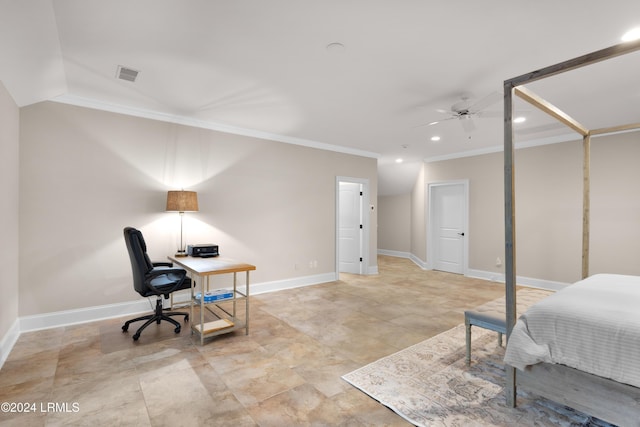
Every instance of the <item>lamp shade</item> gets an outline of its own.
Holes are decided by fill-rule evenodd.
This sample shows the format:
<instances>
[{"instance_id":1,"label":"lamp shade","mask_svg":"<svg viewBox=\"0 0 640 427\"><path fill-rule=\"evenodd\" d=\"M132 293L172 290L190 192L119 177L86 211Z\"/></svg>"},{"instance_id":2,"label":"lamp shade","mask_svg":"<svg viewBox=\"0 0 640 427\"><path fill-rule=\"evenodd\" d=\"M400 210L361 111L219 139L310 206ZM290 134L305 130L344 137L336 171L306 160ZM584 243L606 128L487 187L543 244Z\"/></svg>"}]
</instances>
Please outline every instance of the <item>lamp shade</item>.
<instances>
[{"instance_id":1,"label":"lamp shade","mask_svg":"<svg viewBox=\"0 0 640 427\"><path fill-rule=\"evenodd\" d=\"M198 206L197 193L193 191L186 191L183 190L179 191L168 191L167 196L166 211L188 212L190 211L194 212L199 210Z\"/></svg>"}]
</instances>

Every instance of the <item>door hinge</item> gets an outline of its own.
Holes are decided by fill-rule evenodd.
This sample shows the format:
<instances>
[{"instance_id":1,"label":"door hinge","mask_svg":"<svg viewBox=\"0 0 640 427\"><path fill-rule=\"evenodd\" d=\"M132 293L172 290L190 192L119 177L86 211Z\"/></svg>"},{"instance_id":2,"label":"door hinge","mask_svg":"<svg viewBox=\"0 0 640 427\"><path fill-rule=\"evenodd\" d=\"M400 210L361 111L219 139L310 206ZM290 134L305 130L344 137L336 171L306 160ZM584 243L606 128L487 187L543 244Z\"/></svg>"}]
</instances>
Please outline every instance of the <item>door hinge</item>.
<instances>
[{"instance_id":1,"label":"door hinge","mask_svg":"<svg viewBox=\"0 0 640 427\"><path fill-rule=\"evenodd\" d=\"M361 223L359 227L361 229L363 229L363 225Z\"/></svg>"},{"instance_id":2,"label":"door hinge","mask_svg":"<svg viewBox=\"0 0 640 427\"><path fill-rule=\"evenodd\" d=\"M363 196L363 192L361 190L359 195L362 196Z\"/></svg>"},{"instance_id":3,"label":"door hinge","mask_svg":"<svg viewBox=\"0 0 640 427\"><path fill-rule=\"evenodd\" d=\"M363 258L361 257L359 258L360 262L363 262Z\"/></svg>"}]
</instances>

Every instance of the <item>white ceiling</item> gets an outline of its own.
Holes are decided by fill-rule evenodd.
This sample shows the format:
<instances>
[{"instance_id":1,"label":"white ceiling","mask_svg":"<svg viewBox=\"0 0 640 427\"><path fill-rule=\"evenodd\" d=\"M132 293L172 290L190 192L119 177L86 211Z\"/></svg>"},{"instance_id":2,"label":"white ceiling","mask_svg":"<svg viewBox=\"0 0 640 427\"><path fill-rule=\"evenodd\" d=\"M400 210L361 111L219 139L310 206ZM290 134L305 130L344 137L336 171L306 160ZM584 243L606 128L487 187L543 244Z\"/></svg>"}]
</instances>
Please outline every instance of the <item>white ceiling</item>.
<instances>
[{"instance_id":1,"label":"white ceiling","mask_svg":"<svg viewBox=\"0 0 640 427\"><path fill-rule=\"evenodd\" d=\"M465 96L472 102L501 89L503 80L619 43L623 32L640 25L640 0L487 0L465 1L433 0L33 0L0 0L0 78L20 107L49 99L178 121L379 158L379 195L400 194L410 192L422 161L498 150L502 146L503 122L500 117L474 117L475 131L466 133L457 119L430 126L418 126L448 117L442 113ZM534 90L591 128L640 121L640 53L631 55L530 85ZM530 119L517 127L517 141L554 142L571 133L520 101L515 108ZM115 79L118 64L141 71L136 83ZM484 111L500 113L503 105L499 101ZM331 43L342 43L343 49L327 48ZM436 134L443 138L436 144L429 139Z\"/></svg>"}]
</instances>

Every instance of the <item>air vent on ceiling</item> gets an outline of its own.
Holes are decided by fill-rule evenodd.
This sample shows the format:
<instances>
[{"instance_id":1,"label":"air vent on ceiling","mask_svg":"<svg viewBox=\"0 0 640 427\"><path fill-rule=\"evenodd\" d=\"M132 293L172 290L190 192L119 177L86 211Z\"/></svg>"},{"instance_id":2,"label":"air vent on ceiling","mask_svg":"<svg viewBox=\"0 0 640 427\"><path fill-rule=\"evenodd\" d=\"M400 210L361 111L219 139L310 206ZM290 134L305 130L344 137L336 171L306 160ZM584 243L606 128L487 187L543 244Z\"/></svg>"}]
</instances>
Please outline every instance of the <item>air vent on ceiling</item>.
<instances>
[{"instance_id":1,"label":"air vent on ceiling","mask_svg":"<svg viewBox=\"0 0 640 427\"><path fill-rule=\"evenodd\" d=\"M118 67L116 76L120 79L132 82L136 82L135 81L139 73L139 71L126 67L119 65Z\"/></svg>"}]
</instances>

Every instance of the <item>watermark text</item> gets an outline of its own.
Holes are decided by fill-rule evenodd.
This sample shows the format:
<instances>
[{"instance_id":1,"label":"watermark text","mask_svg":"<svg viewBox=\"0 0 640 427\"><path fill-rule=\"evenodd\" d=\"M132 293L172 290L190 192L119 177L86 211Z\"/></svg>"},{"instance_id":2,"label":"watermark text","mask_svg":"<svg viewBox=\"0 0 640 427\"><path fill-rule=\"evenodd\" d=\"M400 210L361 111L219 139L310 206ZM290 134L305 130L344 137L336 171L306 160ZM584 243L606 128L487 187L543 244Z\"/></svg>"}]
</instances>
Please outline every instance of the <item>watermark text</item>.
<instances>
[{"instance_id":1,"label":"watermark text","mask_svg":"<svg viewBox=\"0 0 640 427\"><path fill-rule=\"evenodd\" d=\"M3 413L76 413L80 412L80 406L78 402L2 402L0 405L0 411Z\"/></svg>"}]
</instances>

